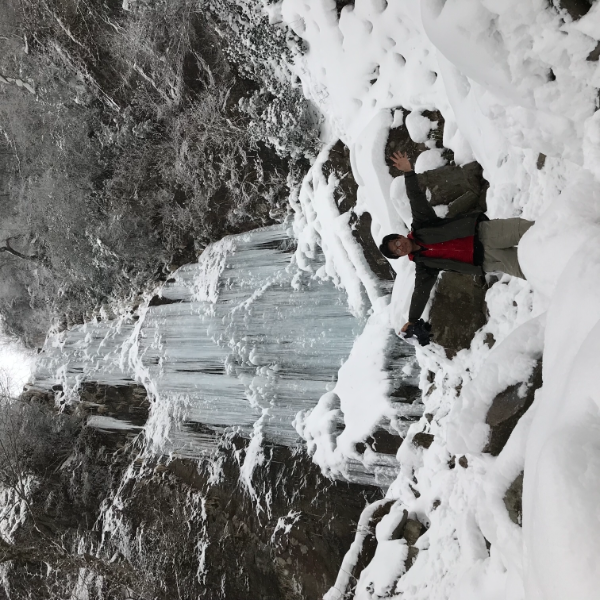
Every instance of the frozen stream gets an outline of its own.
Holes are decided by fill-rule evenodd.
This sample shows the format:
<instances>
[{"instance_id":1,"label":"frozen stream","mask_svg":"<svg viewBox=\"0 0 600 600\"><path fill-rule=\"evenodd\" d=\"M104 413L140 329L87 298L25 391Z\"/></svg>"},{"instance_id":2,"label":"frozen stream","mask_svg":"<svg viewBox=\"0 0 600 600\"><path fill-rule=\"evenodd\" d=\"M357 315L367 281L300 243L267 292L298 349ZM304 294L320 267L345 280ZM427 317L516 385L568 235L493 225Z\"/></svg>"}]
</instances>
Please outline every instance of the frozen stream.
<instances>
[{"instance_id":1,"label":"frozen stream","mask_svg":"<svg viewBox=\"0 0 600 600\"><path fill-rule=\"evenodd\" d=\"M160 297L147 302L134 315L110 321L89 323L49 338L37 365L36 386L49 387L61 384L67 402L78 401L77 386L85 380L120 386L136 381L144 385L154 401L146 430L156 449L191 456L198 456L212 437L197 433L206 427L217 432L236 428L244 435L286 445L297 444L299 437L292 423L298 412L314 407L321 396L335 385L339 368L348 356L366 321L349 313L346 294L329 282L297 268L293 257L294 245L282 225L228 237L208 247L197 263L180 268L160 291ZM409 347L405 357L396 358L395 371L413 358ZM315 271L322 263L322 257L314 258Z\"/></svg>"}]
</instances>

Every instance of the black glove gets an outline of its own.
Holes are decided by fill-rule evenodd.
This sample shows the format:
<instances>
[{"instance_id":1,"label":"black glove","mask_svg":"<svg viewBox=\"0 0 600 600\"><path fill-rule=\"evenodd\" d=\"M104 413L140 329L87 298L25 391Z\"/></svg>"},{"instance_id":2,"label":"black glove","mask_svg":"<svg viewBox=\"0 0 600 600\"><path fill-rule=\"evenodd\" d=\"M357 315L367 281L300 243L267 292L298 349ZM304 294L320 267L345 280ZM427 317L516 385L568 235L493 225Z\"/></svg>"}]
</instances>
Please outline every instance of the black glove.
<instances>
[{"instance_id":1,"label":"black glove","mask_svg":"<svg viewBox=\"0 0 600 600\"><path fill-rule=\"evenodd\" d=\"M431 327L430 323L423 321L423 319L418 319L416 322L409 325L404 335L406 339L407 338L416 337L416 338L421 346L425 346L429 344L433 335L431 332Z\"/></svg>"}]
</instances>

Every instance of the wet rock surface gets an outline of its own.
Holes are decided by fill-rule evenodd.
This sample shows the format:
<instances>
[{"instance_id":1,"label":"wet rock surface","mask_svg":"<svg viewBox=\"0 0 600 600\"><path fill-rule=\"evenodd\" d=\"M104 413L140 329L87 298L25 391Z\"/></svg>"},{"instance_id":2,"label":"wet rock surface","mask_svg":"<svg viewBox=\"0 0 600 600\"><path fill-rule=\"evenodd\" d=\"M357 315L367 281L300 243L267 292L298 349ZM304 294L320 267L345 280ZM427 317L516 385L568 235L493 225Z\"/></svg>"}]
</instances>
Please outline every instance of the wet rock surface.
<instances>
[{"instance_id":1,"label":"wet rock surface","mask_svg":"<svg viewBox=\"0 0 600 600\"><path fill-rule=\"evenodd\" d=\"M495 397L487 413L486 422L490 428L488 441L483 451L497 456L504 447L519 420L525 413L533 402L536 390L542 386L542 360L540 359L534 369L528 382L510 386Z\"/></svg>"},{"instance_id":2,"label":"wet rock surface","mask_svg":"<svg viewBox=\"0 0 600 600\"><path fill-rule=\"evenodd\" d=\"M469 347L475 334L487 321L487 312L485 297L488 287L483 278L445 271L441 276L433 300L430 312L430 320L432 327L433 341L444 347L448 356L452 358L458 351Z\"/></svg>"}]
</instances>

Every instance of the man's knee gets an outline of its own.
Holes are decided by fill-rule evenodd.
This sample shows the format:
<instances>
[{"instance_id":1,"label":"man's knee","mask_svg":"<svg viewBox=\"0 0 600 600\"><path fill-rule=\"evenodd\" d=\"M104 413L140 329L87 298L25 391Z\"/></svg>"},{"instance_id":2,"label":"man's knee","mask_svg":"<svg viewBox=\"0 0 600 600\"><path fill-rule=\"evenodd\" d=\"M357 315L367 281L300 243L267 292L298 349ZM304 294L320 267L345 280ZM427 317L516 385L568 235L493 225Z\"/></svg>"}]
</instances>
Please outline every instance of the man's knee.
<instances>
[{"instance_id":1,"label":"man's knee","mask_svg":"<svg viewBox=\"0 0 600 600\"><path fill-rule=\"evenodd\" d=\"M521 238L534 224L534 222L520 218L518 219L519 223L519 232Z\"/></svg>"},{"instance_id":2,"label":"man's knee","mask_svg":"<svg viewBox=\"0 0 600 600\"><path fill-rule=\"evenodd\" d=\"M484 260L482 267L485 272L500 272L524 279L526 278L521 269L518 258L518 252L516 247L504 249L495 249L491 248L485 249Z\"/></svg>"}]
</instances>

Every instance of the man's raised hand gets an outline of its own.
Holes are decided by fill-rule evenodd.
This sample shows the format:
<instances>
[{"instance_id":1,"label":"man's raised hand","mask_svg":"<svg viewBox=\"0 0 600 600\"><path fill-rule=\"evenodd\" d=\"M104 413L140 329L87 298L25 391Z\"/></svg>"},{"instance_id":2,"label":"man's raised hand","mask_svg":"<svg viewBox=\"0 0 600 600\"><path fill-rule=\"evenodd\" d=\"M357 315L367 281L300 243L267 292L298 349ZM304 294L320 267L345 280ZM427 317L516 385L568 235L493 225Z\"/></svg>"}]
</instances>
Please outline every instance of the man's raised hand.
<instances>
[{"instance_id":1,"label":"man's raised hand","mask_svg":"<svg viewBox=\"0 0 600 600\"><path fill-rule=\"evenodd\" d=\"M395 151L390 158L390 159L394 167L403 172L407 172L412 170L412 166L408 157L406 153L402 153L398 151Z\"/></svg>"}]
</instances>

